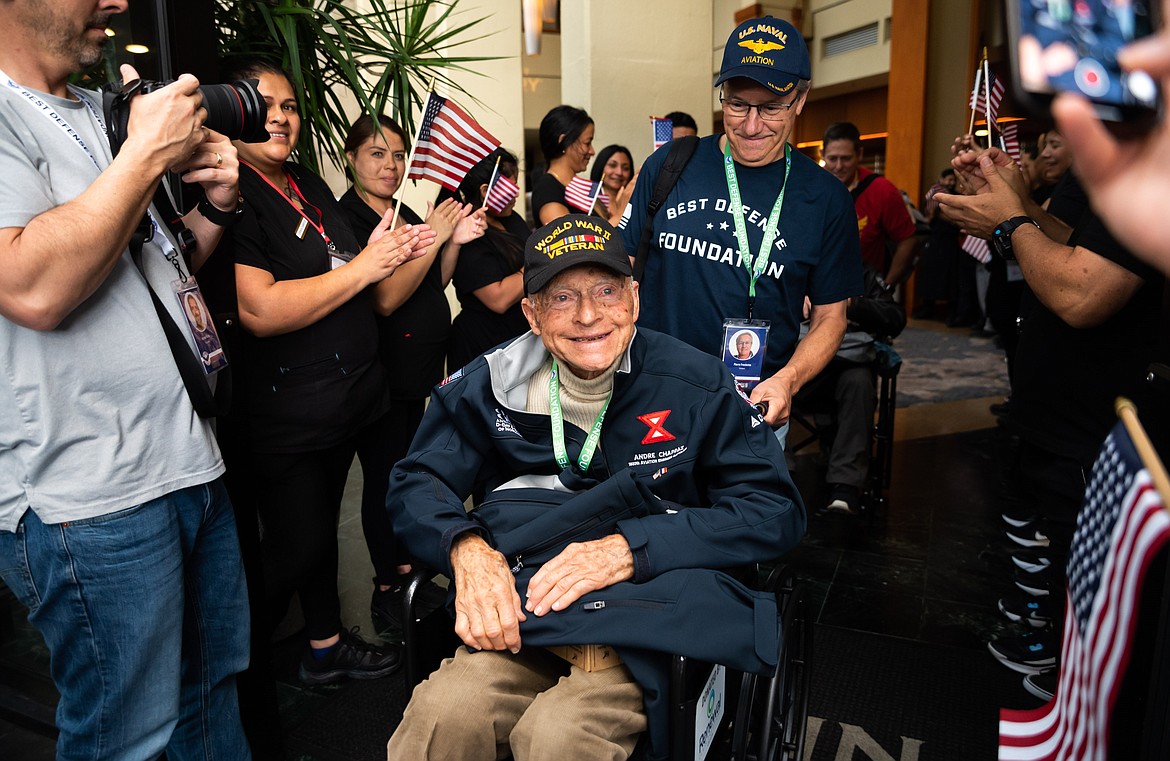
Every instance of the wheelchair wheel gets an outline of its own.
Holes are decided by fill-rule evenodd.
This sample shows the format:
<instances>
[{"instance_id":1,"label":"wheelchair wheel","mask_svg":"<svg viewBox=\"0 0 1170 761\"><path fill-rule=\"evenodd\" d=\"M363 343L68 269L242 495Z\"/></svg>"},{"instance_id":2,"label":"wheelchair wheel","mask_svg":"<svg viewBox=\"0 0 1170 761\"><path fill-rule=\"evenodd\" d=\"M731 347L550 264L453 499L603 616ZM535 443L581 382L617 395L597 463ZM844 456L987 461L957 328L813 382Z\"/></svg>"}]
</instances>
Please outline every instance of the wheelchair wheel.
<instances>
[{"instance_id":1,"label":"wheelchair wheel","mask_svg":"<svg viewBox=\"0 0 1170 761\"><path fill-rule=\"evenodd\" d=\"M737 761L803 761L809 698L809 666L812 652L811 625L808 613L808 604L801 586L788 579L777 595L782 613L781 644L776 674L771 677L745 673L741 685L735 720L736 732L732 742L731 758Z\"/></svg>"}]
</instances>

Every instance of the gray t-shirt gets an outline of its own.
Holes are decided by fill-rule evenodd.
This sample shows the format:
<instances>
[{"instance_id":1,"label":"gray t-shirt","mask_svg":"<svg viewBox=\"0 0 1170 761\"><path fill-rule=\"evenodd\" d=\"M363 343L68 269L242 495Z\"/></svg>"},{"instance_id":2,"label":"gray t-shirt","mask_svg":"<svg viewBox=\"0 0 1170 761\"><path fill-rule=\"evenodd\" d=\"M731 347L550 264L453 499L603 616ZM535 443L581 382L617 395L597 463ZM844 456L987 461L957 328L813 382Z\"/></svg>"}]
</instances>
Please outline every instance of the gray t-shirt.
<instances>
[{"instance_id":1,"label":"gray t-shirt","mask_svg":"<svg viewBox=\"0 0 1170 761\"><path fill-rule=\"evenodd\" d=\"M85 519L122 510L182 488L207 482L222 474L223 466L210 424L194 413L143 279L127 250L104 283L53 331L34 331L0 317L0 530L14 531L27 508L48 524ZM109 147L93 111L81 101L31 93L72 127L73 135L0 73L0 228L25 227L34 217L78 197L111 161ZM151 284L183 330L189 334L170 284L179 277L157 242L145 244L142 258ZM98 94L76 92L100 113Z\"/></svg>"}]
</instances>

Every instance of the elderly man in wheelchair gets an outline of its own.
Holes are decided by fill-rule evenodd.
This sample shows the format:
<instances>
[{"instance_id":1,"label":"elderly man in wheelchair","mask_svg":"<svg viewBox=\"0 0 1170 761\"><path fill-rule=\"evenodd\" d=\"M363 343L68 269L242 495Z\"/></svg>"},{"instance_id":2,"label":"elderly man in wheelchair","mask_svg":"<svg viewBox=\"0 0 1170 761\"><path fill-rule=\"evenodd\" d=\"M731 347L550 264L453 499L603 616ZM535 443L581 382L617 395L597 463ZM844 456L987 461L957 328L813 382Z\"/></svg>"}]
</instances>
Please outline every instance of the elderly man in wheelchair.
<instances>
[{"instance_id":1,"label":"elderly man in wheelchair","mask_svg":"<svg viewBox=\"0 0 1170 761\"><path fill-rule=\"evenodd\" d=\"M775 559L797 544L805 531L805 510L772 430L739 392L722 361L662 334L635 329L639 292L619 236L598 217L570 214L534 232L525 249L523 309L532 331L460 369L437 388L409 454L394 470L387 500L396 531L416 558L451 577L456 633L464 644L417 688L387 749L390 759L626 759L645 733L639 753L650 759L666 758L670 653L767 675L776 669L780 643L776 595L750 589L722 570ZM463 501L474 494L478 505L468 514Z\"/></svg>"}]
</instances>

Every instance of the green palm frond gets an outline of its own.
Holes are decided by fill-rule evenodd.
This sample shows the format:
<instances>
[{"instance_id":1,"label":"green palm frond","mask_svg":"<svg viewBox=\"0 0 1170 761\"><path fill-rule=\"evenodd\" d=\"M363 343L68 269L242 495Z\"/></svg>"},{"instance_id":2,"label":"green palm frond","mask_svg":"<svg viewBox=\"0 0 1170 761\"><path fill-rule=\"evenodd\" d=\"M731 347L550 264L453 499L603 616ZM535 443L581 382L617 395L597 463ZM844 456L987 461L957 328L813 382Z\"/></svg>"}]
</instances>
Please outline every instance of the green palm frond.
<instances>
[{"instance_id":1,"label":"green palm frond","mask_svg":"<svg viewBox=\"0 0 1170 761\"><path fill-rule=\"evenodd\" d=\"M492 58L451 55L460 46L489 36L473 34L483 19L458 20L457 0L367 0L369 10L359 11L338 0L215 0L219 52L226 61L236 57L260 57L279 63L290 75L302 114L302 133L298 148L298 160L319 173L325 160L341 169L343 165L342 144L350 122L338 89L350 89L364 110L372 114L387 112L411 135L414 130L414 110L421 104L431 79L449 91L467 93L451 76L457 72L478 73L467 65Z\"/></svg>"}]
</instances>

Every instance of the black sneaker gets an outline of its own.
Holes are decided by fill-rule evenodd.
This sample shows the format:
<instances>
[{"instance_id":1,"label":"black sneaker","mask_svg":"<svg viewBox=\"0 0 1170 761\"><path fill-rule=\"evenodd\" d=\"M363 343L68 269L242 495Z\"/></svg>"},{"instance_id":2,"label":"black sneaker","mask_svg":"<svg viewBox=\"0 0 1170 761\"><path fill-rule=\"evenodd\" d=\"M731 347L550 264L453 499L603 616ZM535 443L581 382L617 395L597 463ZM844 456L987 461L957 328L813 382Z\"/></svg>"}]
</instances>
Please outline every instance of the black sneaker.
<instances>
[{"instance_id":1,"label":"black sneaker","mask_svg":"<svg viewBox=\"0 0 1170 761\"><path fill-rule=\"evenodd\" d=\"M1027 674L1023 680L1023 687L1032 695L1046 702L1050 701L1054 698L1058 682L1058 668L1050 668L1035 674Z\"/></svg>"},{"instance_id":2,"label":"black sneaker","mask_svg":"<svg viewBox=\"0 0 1170 761\"><path fill-rule=\"evenodd\" d=\"M357 634L358 626L340 633L340 640L324 658L316 659L310 650L303 656L299 670L299 678L304 684L319 685L336 683L347 677L358 679L375 679L390 675L401 666L401 655L398 647L383 647L366 642Z\"/></svg>"},{"instance_id":3,"label":"black sneaker","mask_svg":"<svg viewBox=\"0 0 1170 761\"><path fill-rule=\"evenodd\" d=\"M1055 634L1048 631L1030 633L1016 637L1006 637L988 643L988 650L1006 667L1023 674L1036 674L1056 665L1060 644Z\"/></svg>"},{"instance_id":4,"label":"black sneaker","mask_svg":"<svg viewBox=\"0 0 1170 761\"><path fill-rule=\"evenodd\" d=\"M1015 543L1027 548L1046 547L1050 546L1050 540L1043 527L1039 522L1034 521L1023 526L1017 527L1010 527L1004 531L1006 536Z\"/></svg>"},{"instance_id":5,"label":"black sneaker","mask_svg":"<svg viewBox=\"0 0 1170 761\"><path fill-rule=\"evenodd\" d=\"M1014 565L1021 570L1030 573L1034 573L1046 570L1050 568L1052 564L1052 560L1049 555L1037 550L1019 550L1011 554L1011 558Z\"/></svg>"},{"instance_id":6,"label":"black sneaker","mask_svg":"<svg viewBox=\"0 0 1170 761\"><path fill-rule=\"evenodd\" d=\"M1014 575L1014 582L1017 587L1028 594L1037 597L1049 597L1056 585L1053 574L1049 571L1041 571L1033 573L1017 570Z\"/></svg>"},{"instance_id":7,"label":"black sneaker","mask_svg":"<svg viewBox=\"0 0 1170 761\"><path fill-rule=\"evenodd\" d=\"M1057 612L1052 600L1016 594L1001 598L998 602L998 608L1008 619L1014 622L1026 624L1034 628L1044 628L1052 622Z\"/></svg>"},{"instance_id":8,"label":"black sneaker","mask_svg":"<svg viewBox=\"0 0 1170 761\"><path fill-rule=\"evenodd\" d=\"M860 490L856 487L843 484L830 484L830 501L825 510L832 512L837 512L852 515L860 515Z\"/></svg>"}]
</instances>

